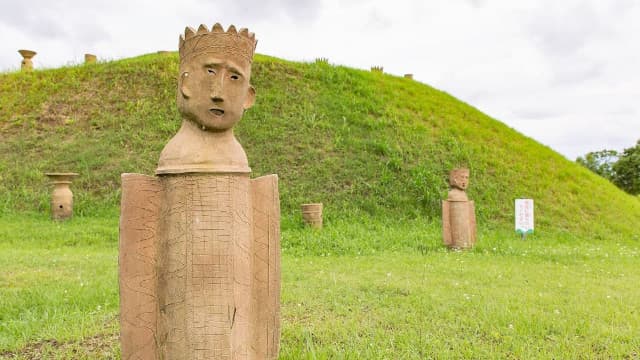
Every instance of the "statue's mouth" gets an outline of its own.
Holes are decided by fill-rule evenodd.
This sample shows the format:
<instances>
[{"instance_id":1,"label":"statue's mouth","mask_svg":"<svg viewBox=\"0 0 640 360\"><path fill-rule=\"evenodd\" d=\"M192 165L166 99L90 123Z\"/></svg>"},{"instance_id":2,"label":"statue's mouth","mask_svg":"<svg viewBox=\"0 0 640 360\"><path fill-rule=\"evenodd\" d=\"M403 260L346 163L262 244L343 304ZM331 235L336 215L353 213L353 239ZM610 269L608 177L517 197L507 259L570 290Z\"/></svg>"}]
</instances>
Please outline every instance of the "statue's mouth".
<instances>
[{"instance_id":1,"label":"statue's mouth","mask_svg":"<svg viewBox=\"0 0 640 360\"><path fill-rule=\"evenodd\" d=\"M217 116L222 116L224 114L224 110L217 108L213 108L209 110L211 113Z\"/></svg>"}]
</instances>

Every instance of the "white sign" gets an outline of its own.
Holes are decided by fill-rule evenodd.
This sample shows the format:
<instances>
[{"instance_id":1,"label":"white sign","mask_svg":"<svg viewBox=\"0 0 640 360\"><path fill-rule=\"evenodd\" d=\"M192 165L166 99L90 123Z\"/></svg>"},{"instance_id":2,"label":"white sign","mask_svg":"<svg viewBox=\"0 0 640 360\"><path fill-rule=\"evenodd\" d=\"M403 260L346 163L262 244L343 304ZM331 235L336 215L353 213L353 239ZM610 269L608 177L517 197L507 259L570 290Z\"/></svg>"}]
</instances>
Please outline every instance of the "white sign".
<instances>
[{"instance_id":1,"label":"white sign","mask_svg":"<svg viewBox=\"0 0 640 360\"><path fill-rule=\"evenodd\" d=\"M534 227L534 203L533 199L515 199L515 228L516 232L522 234L526 234L533 233Z\"/></svg>"}]
</instances>

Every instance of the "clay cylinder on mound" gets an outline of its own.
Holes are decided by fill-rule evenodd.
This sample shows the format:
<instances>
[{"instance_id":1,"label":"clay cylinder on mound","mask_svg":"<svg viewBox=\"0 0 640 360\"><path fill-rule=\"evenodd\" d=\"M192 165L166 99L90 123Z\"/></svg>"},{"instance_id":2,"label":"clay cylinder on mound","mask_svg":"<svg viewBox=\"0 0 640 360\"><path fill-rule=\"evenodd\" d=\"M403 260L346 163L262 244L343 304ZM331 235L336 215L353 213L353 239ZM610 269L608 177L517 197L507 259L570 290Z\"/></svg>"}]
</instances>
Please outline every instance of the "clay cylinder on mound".
<instances>
[{"instance_id":1,"label":"clay cylinder on mound","mask_svg":"<svg viewBox=\"0 0 640 360\"><path fill-rule=\"evenodd\" d=\"M33 70L33 60L32 62L33 57L37 54L35 51L22 49L17 51L23 56L23 60L21 62L21 70L24 71L29 71Z\"/></svg>"},{"instance_id":2,"label":"clay cylinder on mound","mask_svg":"<svg viewBox=\"0 0 640 360\"><path fill-rule=\"evenodd\" d=\"M306 224L314 228L322 228L323 224L322 213L323 207L323 203L312 203L310 204L305 204L301 205L303 220Z\"/></svg>"},{"instance_id":3,"label":"clay cylinder on mound","mask_svg":"<svg viewBox=\"0 0 640 360\"><path fill-rule=\"evenodd\" d=\"M87 54L84 55L85 62L86 64L95 63L97 62L97 57L96 55L87 53Z\"/></svg>"}]
</instances>

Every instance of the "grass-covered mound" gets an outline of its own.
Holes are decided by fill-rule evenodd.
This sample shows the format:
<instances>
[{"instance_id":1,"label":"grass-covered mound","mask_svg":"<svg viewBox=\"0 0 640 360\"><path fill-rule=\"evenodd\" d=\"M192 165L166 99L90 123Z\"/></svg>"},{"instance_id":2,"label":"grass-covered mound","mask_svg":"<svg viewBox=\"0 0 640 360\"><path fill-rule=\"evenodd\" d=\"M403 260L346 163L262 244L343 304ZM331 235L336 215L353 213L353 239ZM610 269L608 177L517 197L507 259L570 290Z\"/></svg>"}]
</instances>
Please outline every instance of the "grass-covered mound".
<instances>
[{"instance_id":1,"label":"grass-covered mound","mask_svg":"<svg viewBox=\"0 0 640 360\"><path fill-rule=\"evenodd\" d=\"M440 217L440 199L447 194L446 174L454 166L468 166L471 170L470 197L475 200L480 224L511 228L514 198L524 197L536 199L536 228L597 237L631 236L640 218L640 202L582 167L451 96L426 85L408 79L320 63L297 63L256 55L251 79L258 92L257 100L236 129L237 136L245 148L255 176L270 173L279 173L283 214L293 215L301 202L324 202L328 218L364 214L388 218ZM49 171L75 171L81 174L72 187L76 198L75 214L117 213L121 172L153 173L161 148L176 131L181 121L175 105L175 90L178 62L177 55L153 55L118 61L22 73L0 73L0 212L47 211L50 191L43 173Z\"/></svg>"}]
</instances>

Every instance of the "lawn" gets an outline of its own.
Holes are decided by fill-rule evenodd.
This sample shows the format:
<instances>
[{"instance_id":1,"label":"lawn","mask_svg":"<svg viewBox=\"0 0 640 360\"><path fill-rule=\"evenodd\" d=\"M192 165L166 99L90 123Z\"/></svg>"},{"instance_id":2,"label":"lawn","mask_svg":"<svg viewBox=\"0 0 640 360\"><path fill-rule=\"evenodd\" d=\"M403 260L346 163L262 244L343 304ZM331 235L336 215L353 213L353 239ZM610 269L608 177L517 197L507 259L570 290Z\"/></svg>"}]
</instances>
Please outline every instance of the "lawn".
<instances>
[{"instance_id":1,"label":"lawn","mask_svg":"<svg viewBox=\"0 0 640 360\"><path fill-rule=\"evenodd\" d=\"M537 234L524 241L505 229L481 229L478 247L468 252L448 251L440 246L439 224L416 220L391 221L372 218L328 221L324 230L316 231L299 226L296 218L284 218L283 223L281 359L288 359L557 358L621 358L636 359L640 357L640 267L640 246L633 240L608 241L573 237L567 234ZM0 218L0 358L118 359L117 216L79 217L64 223L55 223L41 215L6 215Z\"/></svg>"}]
</instances>

